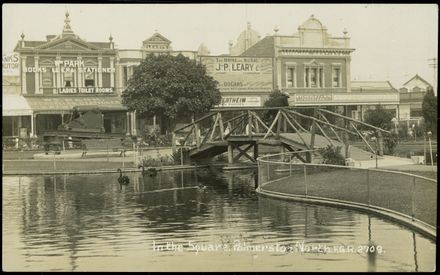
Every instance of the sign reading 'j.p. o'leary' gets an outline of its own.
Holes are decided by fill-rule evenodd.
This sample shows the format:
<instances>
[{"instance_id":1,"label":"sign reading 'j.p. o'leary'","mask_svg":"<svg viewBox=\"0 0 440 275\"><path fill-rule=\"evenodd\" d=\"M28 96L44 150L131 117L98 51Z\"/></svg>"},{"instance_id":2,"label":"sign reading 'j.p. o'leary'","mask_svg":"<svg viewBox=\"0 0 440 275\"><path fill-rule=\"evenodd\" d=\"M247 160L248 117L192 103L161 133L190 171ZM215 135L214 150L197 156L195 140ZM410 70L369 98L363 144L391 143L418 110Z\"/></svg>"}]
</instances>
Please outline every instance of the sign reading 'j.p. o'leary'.
<instances>
[{"instance_id":1,"label":"sign reading 'j.p. o'leary'","mask_svg":"<svg viewBox=\"0 0 440 275\"><path fill-rule=\"evenodd\" d=\"M218 86L221 91L238 91L236 92L245 91L269 91L273 89L272 78L273 78L272 71L272 58L239 57L206 56L200 57L201 63L206 66L208 74L220 83Z\"/></svg>"}]
</instances>

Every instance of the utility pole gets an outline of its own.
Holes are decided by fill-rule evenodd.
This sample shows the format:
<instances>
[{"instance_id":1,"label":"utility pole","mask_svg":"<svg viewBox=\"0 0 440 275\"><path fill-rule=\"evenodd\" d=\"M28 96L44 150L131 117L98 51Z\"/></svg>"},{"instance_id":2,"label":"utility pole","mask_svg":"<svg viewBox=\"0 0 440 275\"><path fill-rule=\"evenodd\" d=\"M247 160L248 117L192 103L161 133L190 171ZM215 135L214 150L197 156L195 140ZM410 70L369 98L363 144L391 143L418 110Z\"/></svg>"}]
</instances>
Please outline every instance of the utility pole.
<instances>
[{"instance_id":1,"label":"utility pole","mask_svg":"<svg viewBox=\"0 0 440 275\"><path fill-rule=\"evenodd\" d=\"M433 90L435 95L437 95L437 67L438 63L437 62L437 58L430 58L432 59L428 59L429 63L429 67L433 68Z\"/></svg>"}]
</instances>

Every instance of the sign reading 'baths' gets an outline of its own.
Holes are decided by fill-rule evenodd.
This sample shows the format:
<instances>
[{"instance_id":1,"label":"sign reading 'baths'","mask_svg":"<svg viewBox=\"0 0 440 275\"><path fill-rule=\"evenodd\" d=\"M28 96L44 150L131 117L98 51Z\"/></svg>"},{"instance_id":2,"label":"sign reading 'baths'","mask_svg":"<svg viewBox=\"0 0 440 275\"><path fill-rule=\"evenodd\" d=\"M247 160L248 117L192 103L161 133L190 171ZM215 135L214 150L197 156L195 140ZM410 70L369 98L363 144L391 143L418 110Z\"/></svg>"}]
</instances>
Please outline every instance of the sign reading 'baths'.
<instances>
[{"instance_id":1,"label":"sign reading 'baths'","mask_svg":"<svg viewBox=\"0 0 440 275\"><path fill-rule=\"evenodd\" d=\"M208 74L218 81L218 87L221 91L236 92L247 91L251 92L258 91L271 91L273 87L272 81L273 77L272 73L272 58L239 57L205 56L200 57L201 63L206 66Z\"/></svg>"}]
</instances>

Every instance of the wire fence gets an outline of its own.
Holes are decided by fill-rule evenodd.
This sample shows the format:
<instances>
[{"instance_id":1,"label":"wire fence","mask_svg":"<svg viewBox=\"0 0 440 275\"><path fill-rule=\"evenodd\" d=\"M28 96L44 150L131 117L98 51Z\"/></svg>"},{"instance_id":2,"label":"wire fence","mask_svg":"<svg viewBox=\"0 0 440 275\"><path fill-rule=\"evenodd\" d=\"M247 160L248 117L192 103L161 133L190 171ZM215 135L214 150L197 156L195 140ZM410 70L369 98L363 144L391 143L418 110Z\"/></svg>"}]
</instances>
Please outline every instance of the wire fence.
<instances>
[{"instance_id":1,"label":"wire fence","mask_svg":"<svg viewBox=\"0 0 440 275\"><path fill-rule=\"evenodd\" d=\"M305 198L321 199L354 204L388 211L420 223L434 231L437 224L437 180L402 172L385 170L360 168L321 164L312 164L295 162L291 152L266 156L258 158L259 180L259 190L265 192L298 196Z\"/></svg>"}]
</instances>

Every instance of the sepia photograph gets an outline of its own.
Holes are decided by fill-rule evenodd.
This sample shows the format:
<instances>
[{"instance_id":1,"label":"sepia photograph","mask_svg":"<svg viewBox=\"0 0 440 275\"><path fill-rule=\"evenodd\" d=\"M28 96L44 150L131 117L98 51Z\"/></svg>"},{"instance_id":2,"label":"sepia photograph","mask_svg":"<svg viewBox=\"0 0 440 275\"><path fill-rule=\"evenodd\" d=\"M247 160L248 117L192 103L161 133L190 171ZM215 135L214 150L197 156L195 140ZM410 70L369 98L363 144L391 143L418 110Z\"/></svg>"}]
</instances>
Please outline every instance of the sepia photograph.
<instances>
[{"instance_id":1,"label":"sepia photograph","mask_svg":"<svg viewBox=\"0 0 440 275\"><path fill-rule=\"evenodd\" d=\"M439 8L437 4L175 4L157 3L97 4L10 4L2 4L2 270L9 272L95 271L112 272L243 272L436 272L437 184L437 80Z\"/></svg>"}]
</instances>

